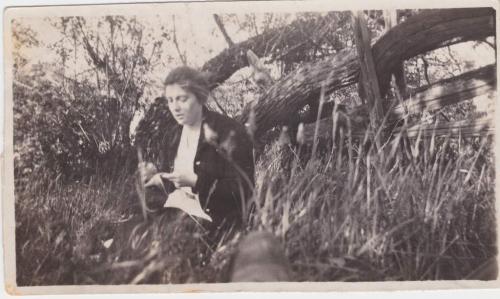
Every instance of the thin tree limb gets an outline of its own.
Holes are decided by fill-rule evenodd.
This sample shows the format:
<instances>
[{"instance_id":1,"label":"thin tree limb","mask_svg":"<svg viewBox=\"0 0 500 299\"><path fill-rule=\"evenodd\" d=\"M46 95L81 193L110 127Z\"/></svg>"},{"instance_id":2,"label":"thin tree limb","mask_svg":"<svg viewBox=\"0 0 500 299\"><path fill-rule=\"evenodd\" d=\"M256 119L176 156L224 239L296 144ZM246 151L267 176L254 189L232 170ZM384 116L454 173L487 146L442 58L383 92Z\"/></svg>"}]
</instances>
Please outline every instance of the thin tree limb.
<instances>
[{"instance_id":1,"label":"thin tree limb","mask_svg":"<svg viewBox=\"0 0 500 299\"><path fill-rule=\"evenodd\" d=\"M187 60L185 54L183 55L181 51L177 40L175 22L175 15L172 15L173 29L173 41L180 59L183 64L183 65L187 65Z\"/></svg>"},{"instance_id":2,"label":"thin tree limb","mask_svg":"<svg viewBox=\"0 0 500 299\"><path fill-rule=\"evenodd\" d=\"M221 19L218 14L213 14L213 17L216 23L224 38L228 44L229 47L233 47L234 45L234 43L228 34L223 23Z\"/></svg>"},{"instance_id":3,"label":"thin tree limb","mask_svg":"<svg viewBox=\"0 0 500 299\"><path fill-rule=\"evenodd\" d=\"M422 60L424 69L424 77L428 85L431 85L431 81L430 81L428 72L429 64L427 60L424 56L425 55L421 55L420 58Z\"/></svg>"}]
</instances>

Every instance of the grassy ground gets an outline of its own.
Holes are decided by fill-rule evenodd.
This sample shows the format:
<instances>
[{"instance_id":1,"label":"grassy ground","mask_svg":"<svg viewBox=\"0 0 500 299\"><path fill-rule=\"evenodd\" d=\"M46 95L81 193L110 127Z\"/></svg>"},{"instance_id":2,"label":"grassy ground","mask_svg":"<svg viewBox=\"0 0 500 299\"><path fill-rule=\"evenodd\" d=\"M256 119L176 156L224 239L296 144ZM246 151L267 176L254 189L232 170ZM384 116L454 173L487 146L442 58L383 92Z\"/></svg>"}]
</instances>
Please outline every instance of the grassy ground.
<instances>
[{"instance_id":1,"label":"grassy ground","mask_svg":"<svg viewBox=\"0 0 500 299\"><path fill-rule=\"evenodd\" d=\"M253 200L258 204L248 229L267 229L283 241L296 281L361 281L463 279L483 263L496 256L494 169L490 138L459 140L442 138L409 143L406 150L399 144L386 146L380 152L368 151L359 141L347 139L338 142L336 147L320 146L315 156L307 149L277 142L266 148L256 165L257 184ZM133 178L95 178L89 182L64 185L56 180L43 182L43 174L37 174L29 186L16 190L16 249L18 285L157 283L211 282L226 279L231 254L242 234L230 234L211 252L205 243L206 233L189 218L175 211L151 213L147 221L143 221L134 187ZM114 242L108 249L104 242L112 237ZM136 217L126 222L123 217Z\"/></svg>"}]
</instances>

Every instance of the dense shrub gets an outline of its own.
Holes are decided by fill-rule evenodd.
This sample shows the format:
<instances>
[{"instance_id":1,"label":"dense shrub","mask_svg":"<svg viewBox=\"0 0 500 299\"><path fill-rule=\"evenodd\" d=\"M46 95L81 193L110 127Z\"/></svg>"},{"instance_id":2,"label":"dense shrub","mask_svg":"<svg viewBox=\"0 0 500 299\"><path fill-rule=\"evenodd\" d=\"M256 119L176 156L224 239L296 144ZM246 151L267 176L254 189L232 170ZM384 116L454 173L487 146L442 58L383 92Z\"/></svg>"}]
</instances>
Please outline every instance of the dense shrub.
<instances>
[{"instance_id":1,"label":"dense shrub","mask_svg":"<svg viewBox=\"0 0 500 299\"><path fill-rule=\"evenodd\" d=\"M86 179L100 172L104 172L110 177L115 175L127 168L126 163L130 161L129 167L133 167L135 154L128 137L128 125L131 118L120 108L120 102L116 99L94 94L90 86L80 88L78 97L72 98L60 88L45 80L37 80L37 85L31 88L26 85L14 85L14 127L15 175L17 184L25 184L30 175L52 178L60 176L62 181L72 181Z\"/></svg>"}]
</instances>

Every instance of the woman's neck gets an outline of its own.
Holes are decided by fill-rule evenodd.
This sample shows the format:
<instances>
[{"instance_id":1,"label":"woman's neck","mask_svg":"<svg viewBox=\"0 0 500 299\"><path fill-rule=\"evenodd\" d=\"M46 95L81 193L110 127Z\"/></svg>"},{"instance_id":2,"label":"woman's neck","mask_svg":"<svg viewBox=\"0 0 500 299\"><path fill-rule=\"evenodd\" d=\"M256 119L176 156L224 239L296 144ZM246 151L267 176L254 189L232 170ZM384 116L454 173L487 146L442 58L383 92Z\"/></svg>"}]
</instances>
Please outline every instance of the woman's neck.
<instances>
[{"instance_id":1,"label":"woman's neck","mask_svg":"<svg viewBox=\"0 0 500 299\"><path fill-rule=\"evenodd\" d=\"M196 120L194 123L190 124L184 124L183 127L190 131L195 131L200 129L201 127L202 122L203 118L203 107L201 107L197 114L198 114L197 117L193 118Z\"/></svg>"},{"instance_id":2,"label":"woman's neck","mask_svg":"<svg viewBox=\"0 0 500 299\"><path fill-rule=\"evenodd\" d=\"M192 124L184 124L183 127L190 131L200 130L199 129L201 128L201 124L202 122L201 117L198 121Z\"/></svg>"}]
</instances>

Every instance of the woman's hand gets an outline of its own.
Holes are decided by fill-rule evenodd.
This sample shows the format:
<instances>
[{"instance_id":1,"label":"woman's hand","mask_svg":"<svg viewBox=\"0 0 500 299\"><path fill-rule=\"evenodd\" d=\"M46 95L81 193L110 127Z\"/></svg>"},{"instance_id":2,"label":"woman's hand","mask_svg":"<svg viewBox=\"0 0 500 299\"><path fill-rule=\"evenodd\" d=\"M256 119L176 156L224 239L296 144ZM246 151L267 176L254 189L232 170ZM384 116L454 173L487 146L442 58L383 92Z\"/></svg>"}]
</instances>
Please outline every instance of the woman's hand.
<instances>
[{"instance_id":1,"label":"woman's hand","mask_svg":"<svg viewBox=\"0 0 500 299\"><path fill-rule=\"evenodd\" d=\"M161 173L161 177L167 179L173 183L174 184L176 188L185 187L194 187L196 184L198 177L194 172L177 172L175 171L171 173Z\"/></svg>"},{"instance_id":2,"label":"woman's hand","mask_svg":"<svg viewBox=\"0 0 500 299\"><path fill-rule=\"evenodd\" d=\"M147 188L153 186L159 187L159 188L164 190L165 187L164 187L162 179L162 174L166 174L164 173L156 173L147 181L145 182L144 186Z\"/></svg>"},{"instance_id":3,"label":"woman's hand","mask_svg":"<svg viewBox=\"0 0 500 299\"><path fill-rule=\"evenodd\" d=\"M140 174L140 178L141 178L143 184L146 184L158 171L154 164L150 162L140 162L138 166Z\"/></svg>"}]
</instances>

